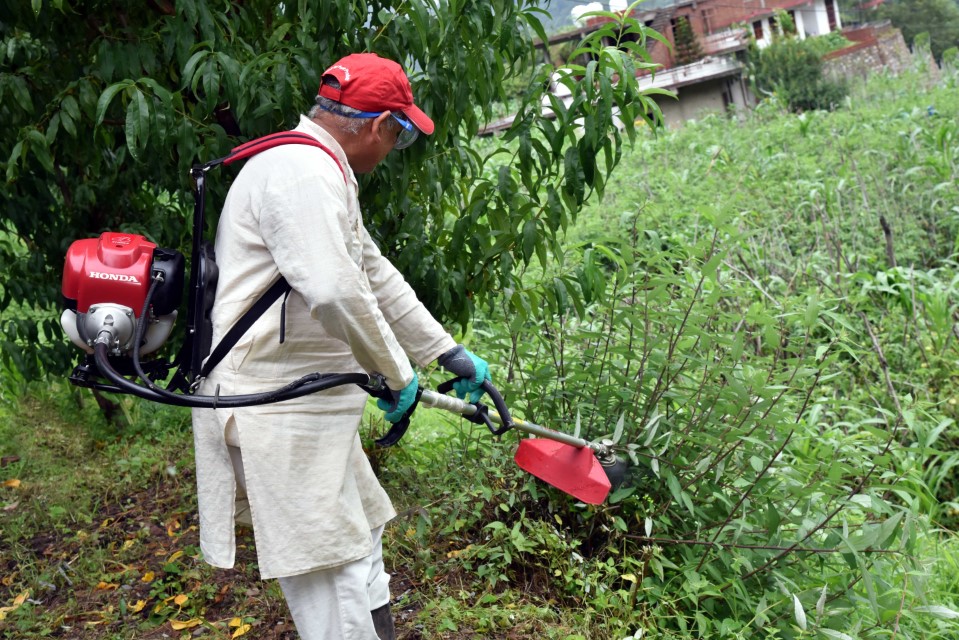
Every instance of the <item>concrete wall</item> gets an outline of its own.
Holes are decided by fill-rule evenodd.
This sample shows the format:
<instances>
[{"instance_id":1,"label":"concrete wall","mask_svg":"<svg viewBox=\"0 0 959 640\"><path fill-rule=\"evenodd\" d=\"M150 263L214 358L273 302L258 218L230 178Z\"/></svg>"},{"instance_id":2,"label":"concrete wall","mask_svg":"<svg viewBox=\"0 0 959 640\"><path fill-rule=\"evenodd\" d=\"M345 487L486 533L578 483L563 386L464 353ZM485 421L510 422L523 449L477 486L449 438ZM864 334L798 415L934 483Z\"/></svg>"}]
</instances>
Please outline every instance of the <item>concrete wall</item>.
<instances>
[{"instance_id":1,"label":"concrete wall","mask_svg":"<svg viewBox=\"0 0 959 640\"><path fill-rule=\"evenodd\" d=\"M877 71L886 71L897 74L914 66L913 56L906 45L900 31L886 22L850 30L843 32L844 37L856 43L851 46L828 54L824 59L824 73L836 78L863 78ZM933 62L932 67L937 69Z\"/></svg>"},{"instance_id":2,"label":"concrete wall","mask_svg":"<svg viewBox=\"0 0 959 640\"><path fill-rule=\"evenodd\" d=\"M662 110L665 124L672 128L679 127L687 120L701 117L708 113L725 113L730 106L740 109L752 105L752 98L745 85L745 81L738 75L683 87L677 90L678 100L656 96L657 103Z\"/></svg>"}]
</instances>

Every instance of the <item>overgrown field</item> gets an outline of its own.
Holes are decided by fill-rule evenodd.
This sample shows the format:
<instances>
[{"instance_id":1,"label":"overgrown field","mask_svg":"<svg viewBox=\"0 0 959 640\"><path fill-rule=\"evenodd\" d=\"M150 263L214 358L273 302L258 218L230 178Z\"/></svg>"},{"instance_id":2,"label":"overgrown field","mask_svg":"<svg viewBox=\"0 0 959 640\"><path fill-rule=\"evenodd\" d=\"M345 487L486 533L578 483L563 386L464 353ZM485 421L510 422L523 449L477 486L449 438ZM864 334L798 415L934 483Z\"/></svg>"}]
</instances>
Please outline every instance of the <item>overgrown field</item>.
<instances>
[{"instance_id":1,"label":"overgrown field","mask_svg":"<svg viewBox=\"0 0 959 640\"><path fill-rule=\"evenodd\" d=\"M937 83L922 75L872 78L834 112L786 113L773 99L739 118L710 117L656 138L641 136L608 184L604 200L593 199L569 233L564 254L528 264L521 289L504 291L498 307L482 311L465 340L495 364L493 376L518 416L592 439L611 438L631 464L631 480L601 507L587 507L527 477L509 461L517 436L495 440L476 427L421 410L401 447L370 453L401 514L388 531L387 550L401 638L956 638L959 634L957 387L959 380L959 77L949 69ZM104 423L92 397L61 385L24 387L5 371L0 426L0 638L293 638L277 586L257 582L249 532L236 572L212 571L198 558L188 415L124 400L128 426L121 433Z\"/></svg>"}]
</instances>

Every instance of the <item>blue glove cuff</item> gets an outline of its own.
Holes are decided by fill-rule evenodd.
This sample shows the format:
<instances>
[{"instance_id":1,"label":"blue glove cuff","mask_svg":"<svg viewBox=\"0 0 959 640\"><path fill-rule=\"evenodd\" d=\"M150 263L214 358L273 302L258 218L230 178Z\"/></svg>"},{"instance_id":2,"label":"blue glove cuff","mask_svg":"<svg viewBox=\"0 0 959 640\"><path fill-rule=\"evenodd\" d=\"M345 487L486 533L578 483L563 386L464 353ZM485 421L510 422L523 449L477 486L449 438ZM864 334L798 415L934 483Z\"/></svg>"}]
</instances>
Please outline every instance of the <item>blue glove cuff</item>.
<instances>
[{"instance_id":1,"label":"blue glove cuff","mask_svg":"<svg viewBox=\"0 0 959 640\"><path fill-rule=\"evenodd\" d=\"M412 381L400 391L391 390L393 397L393 402L388 402L382 398L377 400L377 407L385 412L385 419L391 423L395 423L401 420L415 400L419 385L417 373L414 370Z\"/></svg>"}]
</instances>

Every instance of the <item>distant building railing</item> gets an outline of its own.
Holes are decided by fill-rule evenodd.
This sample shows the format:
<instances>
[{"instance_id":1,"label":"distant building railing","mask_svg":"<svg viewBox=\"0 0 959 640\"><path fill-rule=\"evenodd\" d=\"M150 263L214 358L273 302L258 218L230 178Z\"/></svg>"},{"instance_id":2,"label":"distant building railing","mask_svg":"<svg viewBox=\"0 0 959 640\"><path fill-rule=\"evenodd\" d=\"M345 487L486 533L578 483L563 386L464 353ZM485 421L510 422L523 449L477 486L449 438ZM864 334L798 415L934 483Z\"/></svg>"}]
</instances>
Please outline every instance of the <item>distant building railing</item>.
<instances>
[{"instance_id":1,"label":"distant building railing","mask_svg":"<svg viewBox=\"0 0 959 640\"><path fill-rule=\"evenodd\" d=\"M648 75L640 78L641 88L656 88L673 89L717 78L742 74L743 64L730 56L716 57L709 56L693 63L659 71L652 75Z\"/></svg>"},{"instance_id":2,"label":"distant building railing","mask_svg":"<svg viewBox=\"0 0 959 640\"><path fill-rule=\"evenodd\" d=\"M701 43L704 54L713 56L726 54L744 49L747 45L749 37L749 31L744 28L738 28L736 29L728 29L703 36L701 36Z\"/></svg>"}]
</instances>

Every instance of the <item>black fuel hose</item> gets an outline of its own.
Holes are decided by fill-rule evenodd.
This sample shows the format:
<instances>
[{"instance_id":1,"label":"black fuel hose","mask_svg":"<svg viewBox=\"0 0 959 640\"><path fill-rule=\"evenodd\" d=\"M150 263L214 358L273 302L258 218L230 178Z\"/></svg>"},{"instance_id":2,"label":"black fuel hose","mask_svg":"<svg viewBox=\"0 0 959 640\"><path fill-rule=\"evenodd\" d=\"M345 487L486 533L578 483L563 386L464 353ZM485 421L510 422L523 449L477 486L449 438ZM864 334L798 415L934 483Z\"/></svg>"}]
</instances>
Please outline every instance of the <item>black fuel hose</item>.
<instances>
[{"instance_id":1,"label":"black fuel hose","mask_svg":"<svg viewBox=\"0 0 959 640\"><path fill-rule=\"evenodd\" d=\"M262 393L227 396L206 396L171 393L158 387L151 388L145 387L129 380L115 370L109 360L108 345L103 342L97 342L94 346L95 361L100 372L123 393L128 393L155 402L177 406L200 408L232 408L263 405L293 399L335 387L353 384L363 387L378 387L381 379L366 374L354 373L323 374L319 373L308 374L278 389Z\"/></svg>"},{"instance_id":2,"label":"black fuel hose","mask_svg":"<svg viewBox=\"0 0 959 640\"><path fill-rule=\"evenodd\" d=\"M146 385L151 390L162 395L170 392L157 386L153 380L152 381L143 369L140 360L140 351L146 331L148 323L147 319L155 291L157 287L162 281L162 276L155 274L145 298L144 302L134 335L132 358L132 362L134 369L138 376Z\"/></svg>"},{"instance_id":3,"label":"black fuel hose","mask_svg":"<svg viewBox=\"0 0 959 640\"><path fill-rule=\"evenodd\" d=\"M232 408L270 404L300 397L338 386L356 384L366 389L379 387L379 380L365 374L331 374L311 373L277 389L262 393L231 396L203 396L175 393L160 387L148 377L140 361L140 346L143 341L147 324L146 320L155 290L160 280L154 277L145 299L139 322L135 331L132 363L136 373L146 386L131 381L115 370L109 360L107 345L99 342L95 346L95 359L100 372L116 385L118 392L131 394L151 401L169 405L202 408Z\"/></svg>"}]
</instances>

